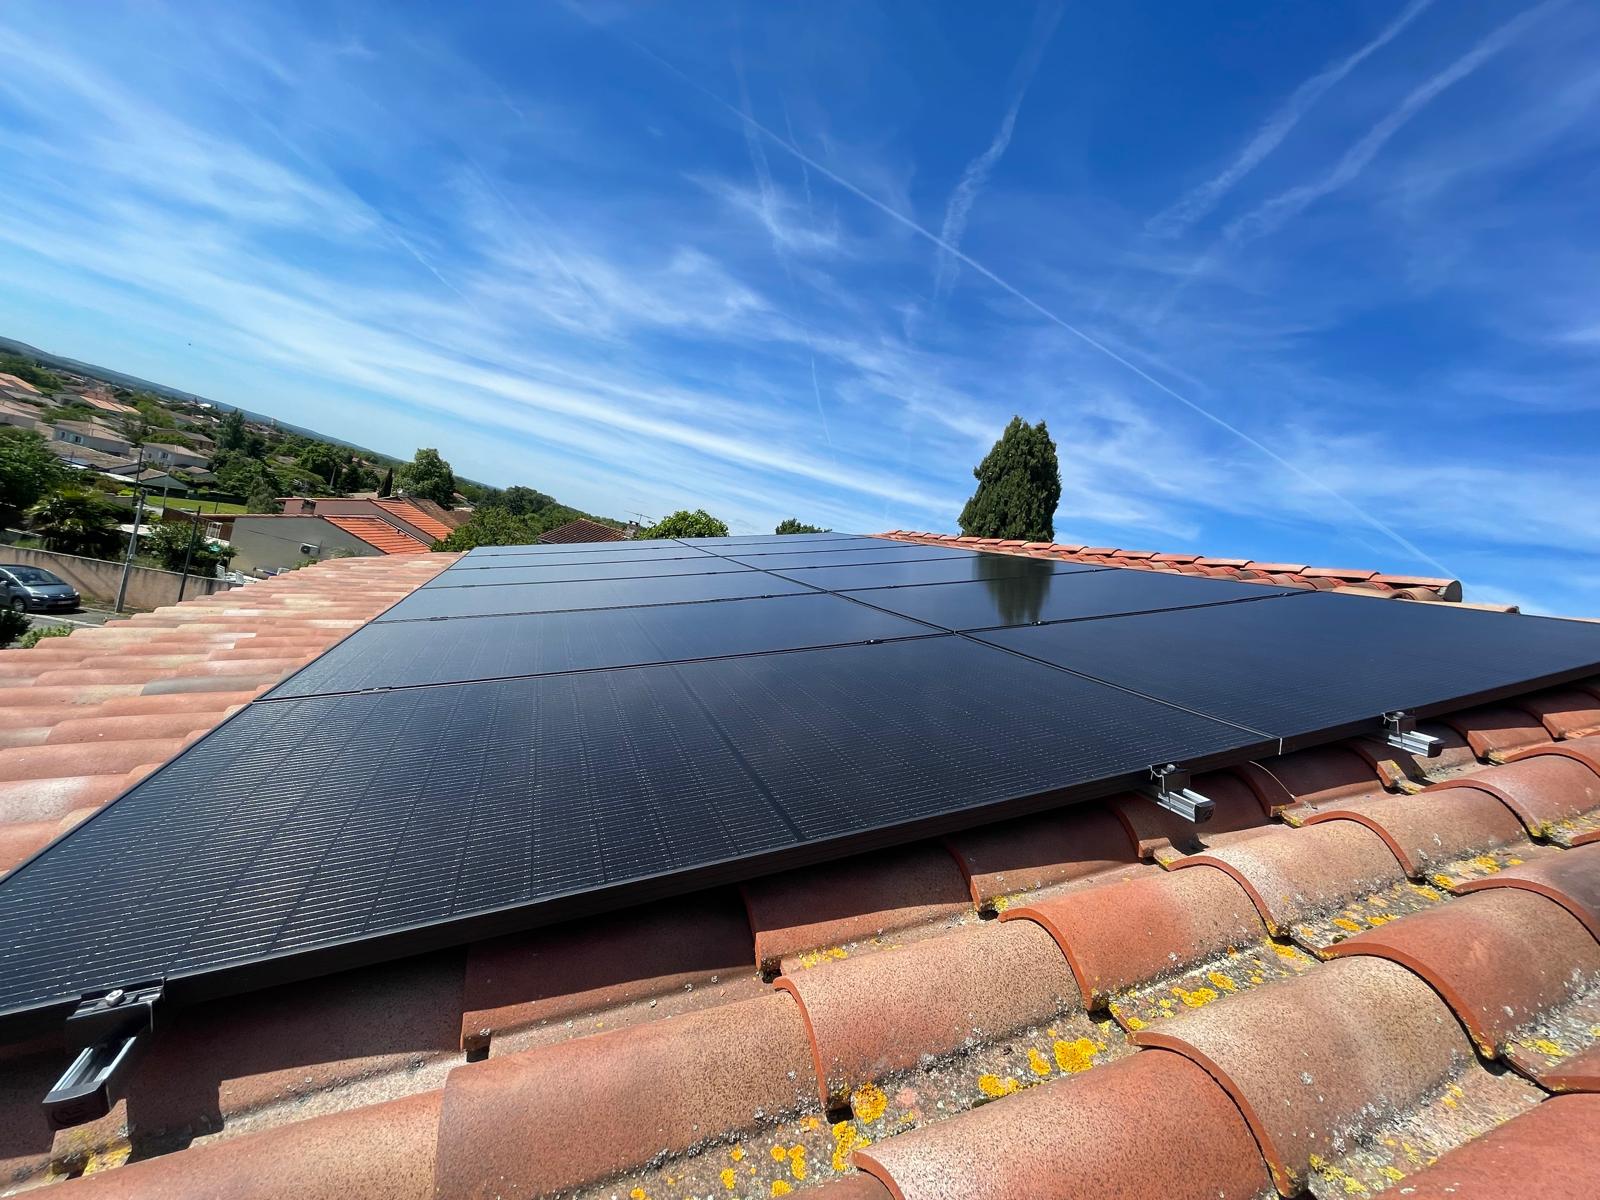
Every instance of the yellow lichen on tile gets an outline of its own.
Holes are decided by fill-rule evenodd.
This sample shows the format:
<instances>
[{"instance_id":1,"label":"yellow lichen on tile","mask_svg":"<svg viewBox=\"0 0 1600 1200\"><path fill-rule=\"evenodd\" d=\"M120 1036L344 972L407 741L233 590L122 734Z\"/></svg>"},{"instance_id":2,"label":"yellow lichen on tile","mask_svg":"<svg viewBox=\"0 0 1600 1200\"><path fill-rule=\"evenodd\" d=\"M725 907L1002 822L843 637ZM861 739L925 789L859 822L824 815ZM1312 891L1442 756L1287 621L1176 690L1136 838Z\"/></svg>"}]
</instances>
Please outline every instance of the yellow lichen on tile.
<instances>
[{"instance_id":1,"label":"yellow lichen on tile","mask_svg":"<svg viewBox=\"0 0 1600 1200\"><path fill-rule=\"evenodd\" d=\"M1210 987L1202 987L1187 991L1180 987L1174 986L1172 990L1187 1008L1201 1008L1214 1001L1218 998L1218 993Z\"/></svg>"},{"instance_id":2,"label":"yellow lichen on tile","mask_svg":"<svg viewBox=\"0 0 1600 1200\"><path fill-rule=\"evenodd\" d=\"M1335 926L1348 932L1357 933L1362 932L1362 926L1356 921L1343 916L1334 918L1332 922Z\"/></svg>"},{"instance_id":3,"label":"yellow lichen on tile","mask_svg":"<svg viewBox=\"0 0 1600 1200\"><path fill-rule=\"evenodd\" d=\"M775 1197L789 1195L793 1190L792 1186L787 1182L783 1180L774 1180L771 1185L770 1194Z\"/></svg>"},{"instance_id":4,"label":"yellow lichen on tile","mask_svg":"<svg viewBox=\"0 0 1600 1200\"><path fill-rule=\"evenodd\" d=\"M789 1148L787 1156L790 1172L793 1178L798 1181L804 1181L807 1175L807 1167L805 1159L806 1150L802 1144L796 1144Z\"/></svg>"},{"instance_id":5,"label":"yellow lichen on tile","mask_svg":"<svg viewBox=\"0 0 1600 1200\"><path fill-rule=\"evenodd\" d=\"M870 1140L861 1136L851 1121L839 1121L830 1128L834 1141L834 1149L831 1162L834 1171L840 1173L850 1169L850 1155L853 1150L865 1148L871 1144Z\"/></svg>"},{"instance_id":6,"label":"yellow lichen on tile","mask_svg":"<svg viewBox=\"0 0 1600 1200\"><path fill-rule=\"evenodd\" d=\"M848 952L841 947L836 946L804 952L798 955L796 961L801 967L809 969L830 961L842 960L849 957Z\"/></svg>"},{"instance_id":7,"label":"yellow lichen on tile","mask_svg":"<svg viewBox=\"0 0 1600 1200\"><path fill-rule=\"evenodd\" d=\"M1210 971L1207 977L1214 987L1225 992L1232 992L1236 990L1237 984L1230 976L1220 971Z\"/></svg>"},{"instance_id":8,"label":"yellow lichen on tile","mask_svg":"<svg viewBox=\"0 0 1600 1200\"><path fill-rule=\"evenodd\" d=\"M775 1162L782 1163L786 1161L786 1149L780 1145L775 1145L770 1148L769 1153Z\"/></svg>"},{"instance_id":9,"label":"yellow lichen on tile","mask_svg":"<svg viewBox=\"0 0 1600 1200\"><path fill-rule=\"evenodd\" d=\"M731 1191L736 1187L737 1179L735 1171L731 1168L724 1168L720 1173L720 1179L725 1188Z\"/></svg>"},{"instance_id":10,"label":"yellow lichen on tile","mask_svg":"<svg viewBox=\"0 0 1600 1200\"><path fill-rule=\"evenodd\" d=\"M993 1098L997 1098L1009 1095L1017 1091L1021 1085L1016 1079L1008 1077L1002 1080L999 1076L992 1074L984 1074L979 1077L978 1086L985 1095Z\"/></svg>"},{"instance_id":11,"label":"yellow lichen on tile","mask_svg":"<svg viewBox=\"0 0 1600 1200\"><path fill-rule=\"evenodd\" d=\"M1550 1058L1563 1058L1567 1056L1567 1052L1559 1045L1547 1039L1539 1038L1527 1043L1530 1047Z\"/></svg>"},{"instance_id":12,"label":"yellow lichen on tile","mask_svg":"<svg viewBox=\"0 0 1600 1200\"><path fill-rule=\"evenodd\" d=\"M1049 1061L1038 1048L1029 1048L1028 1054L1029 1065L1034 1074L1043 1077L1049 1076L1053 1070Z\"/></svg>"},{"instance_id":13,"label":"yellow lichen on tile","mask_svg":"<svg viewBox=\"0 0 1600 1200\"><path fill-rule=\"evenodd\" d=\"M636 1186L629 1191L630 1200L649 1200L648 1195L644 1188Z\"/></svg>"},{"instance_id":14,"label":"yellow lichen on tile","mask_svg":"<svg viewBox=\"0 0 1600 1200\"><path fill-rule=\"evenodd\" d=\"M1080 1038L1070 1042L1062 1040L1054 1041L1053 1052L1057 1066L1062 1072L1072 1074L1080 1073L1087 1070L1094 1065L1094 1056L1105 1047L1087 1038Z\"/></svg>"},{"instance_id":15,"label":"yellow lichen on tile","mask_svg":"<svg viewBox=\"0 0 1600 1200\"><path fill-rule=\"evenodd\" d=\"M852 1108L857 1118L866 1123L871 1123L880 1119L886 1111L888 1100L883 1090L874 1084L868 1083L860 1086L852 1093L851 1100Z\"/></svg>"},{"instance_id":16,"label":"yellow lichen on tile","mask_svg":"<svg viewBox=\"0 0 1600 1200\"><path fill-rule=\"evenodd\" d=\"M736 1146L731 1150L729 1155L732 1161L736 1162L740 1162L745 1158L746 1154L742 1147Z\"/></svg>"},{"instance_id":17,"label":"yellow lichen on tile","mask_svg":"<svg viewBox=\"0 0 1600 1200\"><path fill-rule=\"evenodd\" d=\"M1293 946L1276 942L1271 942L1272 948L1279 957L1289 961L1304 961L1305 955L1299 950Z\"/></svg>"}]
</instances>

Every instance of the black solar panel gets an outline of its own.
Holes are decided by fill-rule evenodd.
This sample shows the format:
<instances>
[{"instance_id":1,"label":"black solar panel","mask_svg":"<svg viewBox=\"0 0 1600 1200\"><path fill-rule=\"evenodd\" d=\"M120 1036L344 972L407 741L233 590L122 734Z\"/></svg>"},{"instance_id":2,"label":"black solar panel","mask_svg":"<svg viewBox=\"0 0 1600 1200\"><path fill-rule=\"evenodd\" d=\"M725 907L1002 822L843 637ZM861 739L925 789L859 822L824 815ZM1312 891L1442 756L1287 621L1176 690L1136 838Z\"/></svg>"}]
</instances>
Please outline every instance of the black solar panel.
<instances>
[{"instance_id":1,"label":"black solar panel","mask_svg":"<svg viewBox=\"0 0 1600 1200\"><path fill-rule=\"evenodd\" d=\"M842 550L829 550L760 554L741 552L727 554L728 559L760 570L789 571L815 567L838 566L857 566L877 563L940 560L969 560L980 557L971 552L932 547L886 545L882 547L852 547Z\"/></svg>"},{"instance_id":2,"label":"black solar panel","mask_svg":"<svg viewBox=\"0 0 1600 1200\"><path fill-rule=\"evenodd\" d=\"M634 539L606 542L538 544L475 547L465 555L466 560L497 556L536 554L541 556L575 554L593 555L598 553L613 554L676 552L684 548L685 543L677 539Z\"/></svg>"},{"instance_id":3,"label":"black solar panel","mask_svg":"<svg viewBox=\"0 0 1600 1200\"><path fill-rule=\"evenodd\" d=\"M1421 714L1600 671L1600 626L1277 589L1238 583L832 535L612 543L475 551L0 882L0 1026L63 1010L84 994L160 978L174 1003L300 977L881 846L1128 787L1169 760L1199 770L1358 730L1377 734L1380 713L1398 708Z\"/></svg>"},{"instance_id":4,"label":"black solar panel","mask_svg":"<svg viewBox=\"0 0 1600 1200\"><path fill-rule=\"evenodd\" d=\"M864 590L842 593L860 601L950 630L968 630L1089 618L1163 609L1258 600L1274 596L1305 596L1309 593L1234 581L1155 573L1144 570L1114 568L1066 573L1032 573L1020 576L1001 576L980 581Z\"/></svg>"},{"instance_id":5,"label":"black solar panel","mask_svg":"<svg viewBox=\"0 0 1600 1200\"><path fill-rule=\"evenodd\" d=\"M1257 736L953 636L484 683L257 702L0 884L1 1015L70 1006L87 989L161 978L176 1003L261 980L263 959L290 975L300 954L330 969L931 834L948 826L1030 809L1028 801L1056 789L1130 782L1158 759L1199 760L1261 747Z\"/></svg>"},{"instance_id":6,"label":"black solar panel","mask_svg":"<svg viewBox=\"0 0 1600 1200\"><path fill-rule=\"evenodd\" d=\"M1106 568L1063 561L1042 560L1003 555L973 554L968 556L929 560L787 569L775 566L767 569L818 588L837 591L878 587L903 586L999 578L1043 578L1054 574L1101 570Z\"/></svg>"},{"instance_id":7,"label":"black solar panel","mask_svg":"<svg viewBox=\"0 0 1600 1200\"><path fill-rule=\"evenodd\" d=\"M278 697L445 683L769 652L930 635L929 627L825 593L812 592L764 601L746 600L484 618L443 622L422 631L409 622L375 623L360 630L270 693Z\"/></svg>"},{"instance_id":8,"label":"black solar panel","mask_svg":"<svg viewBox=\"0 0 1600 1200\"><path fill-rule=\"evenodd\" d=\"M704 574L747 570L751 569L728 559L710 555L693 557L598 563L533 565L471 569L464 564L443 572L424 586L431 589L525 583L550 583L597 579L612 579Z\"/></svg>"},{"instance_id":9,"label":"black solar panel","mask_svg":"<svg viewBox=\"0 0 1600 1200\"><path fill-rule=\"evenodd\" d=\"M1322 740L1357 727L1373 733L1383 712L1401 710L1423 715L1586 675L1600 668L1600 624L1469 610L1443 604L1374 601L1370 598L1313 593L1234 604L982 633L980 639L1124 687L1261 731L1292 744Z\"/></svg>"},{"instance_id":10,"label":"black solar panel","mask_svg":"<svg viewBox=\"0 0 1600 1200\"><path fill-rule=\"evenodd\" d=\"M516 613L545 612L659 604L688 603L812 592L806 586L761 572L749 571L712 574L450 588L420 589L376 619L379 623Z\"/></svg>"}]
</instances>

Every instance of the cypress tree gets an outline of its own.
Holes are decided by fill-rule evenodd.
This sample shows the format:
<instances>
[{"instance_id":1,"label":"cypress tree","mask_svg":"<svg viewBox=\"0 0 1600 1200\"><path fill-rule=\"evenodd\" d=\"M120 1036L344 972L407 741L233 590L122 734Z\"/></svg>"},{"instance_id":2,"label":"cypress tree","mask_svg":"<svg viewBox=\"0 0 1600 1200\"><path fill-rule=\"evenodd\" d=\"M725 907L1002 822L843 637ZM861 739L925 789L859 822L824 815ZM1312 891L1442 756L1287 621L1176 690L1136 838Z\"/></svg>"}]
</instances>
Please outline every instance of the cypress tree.
<instances>
[{"instance_id":1,"label":"cypress tree","mask_svg":"<svg viewBox=\"0 0 1600 1200\"><path fill-rule=\"evenodd\" d=\"M1057 452L1043 420L1032 426L1015 415L989 453L972 472L979 484L961 512L959 522L963 535L1035 541L1053 541L1053 516L1061 491Z\"/></svg>"}]
</instances>

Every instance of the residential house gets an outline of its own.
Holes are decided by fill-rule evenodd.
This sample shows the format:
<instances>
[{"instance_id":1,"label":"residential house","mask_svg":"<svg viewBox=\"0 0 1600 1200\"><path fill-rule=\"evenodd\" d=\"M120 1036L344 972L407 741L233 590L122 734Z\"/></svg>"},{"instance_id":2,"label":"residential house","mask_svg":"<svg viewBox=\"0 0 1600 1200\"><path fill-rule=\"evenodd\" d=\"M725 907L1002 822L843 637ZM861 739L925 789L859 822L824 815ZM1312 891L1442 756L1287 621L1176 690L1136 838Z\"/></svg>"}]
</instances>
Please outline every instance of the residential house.
<instances>
[{"instance_id":1,"label":"residential house","mask_svg":"<svg viewBox=\"0 0 1600 1200\"><path fill-rule=\"evenodd\" d=\"M143 457L147 460L168 468L185 467L206 467L209 463L208 456L186 447L166 443L153 442L144 444Z\"/></svg>"},{"instance_id":2,"label":"residential house","mask_svg":"<svg viewBox=\"0 0 1600 1200\"><path fill-rule=\"evenodd\" d=\"M376 518L387 522L403 533L429 546L435 541L448 536L456 526L441 516L446 511L429 502L408 498L286 497L281 500L285 514Z\"/></svg>"},{"instance_id":3,"label":"residential house","mask_svg":"<svg viewBox=\"0 0 1600 1200\"><path fill-rule=\"evenodd\" d=\"M0 397L0 424L28 429L34 429L42 424L39 418L39 412L35 407Z\"/></svg>"},{"instance_id":4,"label":"residential house","mask_svg":"<svg viewBox=\"0 0 1600 1200\"><path fill-rule=\"evenodd\" d=\"M432 538L414 536L386 517L362 514L336 515L286 513L241 515L234 518L230 541L236 552L232 567L247 572L287 570L306 561L341 557L361 557L424 553L430 549Z\"/></svg>"},{"instance_id":5,"label":"residential house","mask_svg":"<svg viewBox=\"0 0 1600 1200\"><path fill-rule=\"evenodd\" d=\"M624 540L626 536L623 530L583 518L579 518L550 530L539 536L538 541L545 544L588 543Z\"/></svg>"},{"instance_id":6,"label":"residential house","mask_svg":"<svg viewBox=\"0 0 1600 1200\"><path fill-rule=\"evenodd\" d=\"M101 422L62 420L50 426L52 439L56 442L128 458L135 458L134 449L129 440L111 427Z\"/></svg>"},{"instance_id":7,"label":"residential house","mask_svg":"<svg viewBox=\"0 0 1600 1200\"><path fill-rule=\"evenodd\" d=\"M76 403L112 417L135 415L139 411L136 407L113 399L102 393L89 392L81 395L66 397L66 403Z\"/></svg>"}]
</instances>

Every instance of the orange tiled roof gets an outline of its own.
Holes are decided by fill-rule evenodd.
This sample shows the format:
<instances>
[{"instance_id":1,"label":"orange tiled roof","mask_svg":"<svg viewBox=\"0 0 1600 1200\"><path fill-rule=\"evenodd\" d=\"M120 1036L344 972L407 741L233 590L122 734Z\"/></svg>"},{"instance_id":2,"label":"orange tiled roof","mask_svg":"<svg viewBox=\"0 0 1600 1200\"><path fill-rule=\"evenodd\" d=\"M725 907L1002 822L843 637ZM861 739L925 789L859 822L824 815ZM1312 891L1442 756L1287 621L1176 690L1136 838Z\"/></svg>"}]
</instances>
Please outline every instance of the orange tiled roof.
<instances>
[{"instance_id":1,"label":"orange tiled roof","mask_svg":"<svg viewBox=\"0 0 1600 1200\"><path fill-rule=\"evenodd\" d=\"M321 517L343 531L373 546L386 555L409 554L428 551L430 547L410 535L402 532L381 518L372 516L341 516L327 515Z\"/></svg>"},{"instance_id":2,"label":"orange tiled roof","mask_svg":"<svg viewBox=\"0 0 1600 1200\"><path fill-rule=\"evenodd\" d=\"M453 527L432 514L419 503L410 499L379 499L372 500L380 508L437 540L447 537L453 531Z\"/></svg>"},{"instance_id":3,"label":"orange tiled roof","mask_svg":"<svg viewBox=\"0 0 1600 1200\"><path fill-rule=\"evenodd\" d=\"M110 1117L51 1137L36 1105L65 1062L55 1045L0 1048L12 1085L0 1092L9 1178L21 1184L95 1167L68 1192L82 1197L624 1195L815 1195L821 1200L1128 1196L1404 1195L1410 1197L1596 1194L1600 1168L1591 1144L1600 1098L1600 678L1424 724L1447 748L1432 761L1357 739L1197 777L1218 811L1208 826L1187 826L1137 796L1117 796L624 912L187 1009L156 1038ZM272 633L265 616L306 626L294 600L341 617L316 636L339 637L450 560L435 557L336 561L281 577L285 588L245 626L224 605L274 595L254 588L0 658L3 665L115 638L118 657L155 654L167 690L214 688L213 653L165 666L170 638ZM111 730L58 769L109 773L175 753L183 730L145 730L164 745L128 755ZM11 689L60 710L104 685L80 649L59 685ZM293 667L279 661L251 687Z\"/></svg>"},{"instance_id":4,"label":"orange tiled roof","mask_svg":"<svg viewBox=\"0 0 1600 1200\"><path fill-rule=\"evenodd\" d=\"M1382 573L1371 570L1310 566L1306 564L1271 562L1132 549L998 539L895 530L881 536L909 542L944 543L974 547L985 551L1019 554L1126 568L1136 568L1343 592L1362 592L1394 598L1461 602L1461 581L1429 577Z\"/></svg>"},{"instance_id":5,"label":"orange tiled roof","mask_svg":"<svg viewBox=\"0 0 1600 1200\"><path fill-rule=\"evenodd\" d=\"M539 542L549 544L602 542L624 540L624 533L616 528L583 518L579 518L550 530L539 536Z\"/></svg>"}]
</instances>

